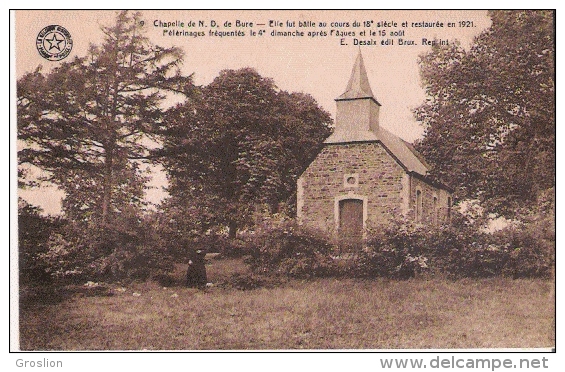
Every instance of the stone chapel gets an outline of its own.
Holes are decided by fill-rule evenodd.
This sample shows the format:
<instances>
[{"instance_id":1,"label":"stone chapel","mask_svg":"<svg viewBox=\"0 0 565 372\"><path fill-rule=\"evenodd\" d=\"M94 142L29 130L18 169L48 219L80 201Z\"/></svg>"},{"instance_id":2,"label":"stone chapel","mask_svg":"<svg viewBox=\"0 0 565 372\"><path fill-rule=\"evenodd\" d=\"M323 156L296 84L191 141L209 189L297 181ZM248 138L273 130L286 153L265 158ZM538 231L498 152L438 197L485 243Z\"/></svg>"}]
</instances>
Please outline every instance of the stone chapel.
<instances>
[{"instance_id":1,"label":"stone chapel","mask_svg":"<svg viewBox=\"0 0 565 372\"><path fill-rule=\"evenodd\" d=\"M372 92L360 50L345 91L336 99L337 109L334 133L325 140L322 150L297 180L297 217L300 224L335 233L341 238L358 240L362 238L367 227L378 227L397 217L413 219L416 223L437 224L449 221L452 201L451 191L447 186L433 182L427 176L429 168L420 154L410 144L379 126L379 113L381 105Z\"/></svg>"}]
</instances>

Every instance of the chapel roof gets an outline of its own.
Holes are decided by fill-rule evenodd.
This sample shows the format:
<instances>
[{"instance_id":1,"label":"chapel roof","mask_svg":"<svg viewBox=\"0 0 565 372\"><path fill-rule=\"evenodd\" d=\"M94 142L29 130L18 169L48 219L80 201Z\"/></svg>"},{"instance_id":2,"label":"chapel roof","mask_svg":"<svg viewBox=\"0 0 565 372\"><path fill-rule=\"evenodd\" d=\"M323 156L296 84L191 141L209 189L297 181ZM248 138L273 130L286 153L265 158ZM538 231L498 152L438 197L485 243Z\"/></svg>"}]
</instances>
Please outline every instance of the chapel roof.
<instances>
[{"instance_id":1,"label":"chapel roof","mask_svg":"<svg viewBox=\"0 0 565 372\"><path fill-rule=\"evenodd\" d=\"M424 176L428 173L429 169L428 165L424 162L422 156L414 149L412 145L383 128L379 127L377 131L336 131L324 141L327 144L350 143L355 142L381 142L385 147L401 164L408 172L414 172Z\"/></svg>"}]
</instances>

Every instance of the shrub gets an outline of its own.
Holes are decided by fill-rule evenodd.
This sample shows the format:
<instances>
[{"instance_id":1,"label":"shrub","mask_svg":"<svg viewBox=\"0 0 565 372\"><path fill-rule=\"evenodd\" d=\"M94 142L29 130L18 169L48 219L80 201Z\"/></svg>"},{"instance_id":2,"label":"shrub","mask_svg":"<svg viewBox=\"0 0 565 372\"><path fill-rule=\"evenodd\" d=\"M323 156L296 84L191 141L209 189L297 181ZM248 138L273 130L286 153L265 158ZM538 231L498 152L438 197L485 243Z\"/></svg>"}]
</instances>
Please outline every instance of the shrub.
<instances>
[{"instance_id":1,"label":"shrub","mask_svg":"<svg viewBox=\"0 0 565 372\"><path fill-rule=\"evenodd\" d=\"M144 281L154 276L160 276L172 269L173 263L167 256L162 254L156 247L145 245L130 245L126 244L117 248L108 255L100 258L93 262L91 266L94 272L92 276L108 281L127 280L125 281L140 280Z\"/></svg>"},{"instance_id":2,"label":"shrub","mask_svg":"<svg viewBox=\"0 0 565 372\"><path fill-rule=\"evenodd\" d=\"M18 201L18 242L19 264L19 284L50 284L51 278L48 272L48 265L41 259L41 255L47 252L48 248L47 242L50 236L58 231L64 223L61 219L48 216L42 216L40 208L31 205L21 198Z\"/></svg>"},{"instance_id":3,"label":"shrub","mask_svg":"<svg viewBox=\"0 0 565 372\"><path fill-rule=\"evenodd\" d=\"M336 266L332 257L334 246L324 234L298 226L293 222L286 222L274 227L266 226L247 237L250 256L247 261L255 273L285 275L296 278L307 278L328 276L334 274L336 270Z\"/></svg>"},{"instance_id":4,"label":"shrub","mask_svg":"<svg viewBox=\"0 0 565 372\"><path fill-rule=\"evenodd\" d=\"M61 231L52 235L47 242L48 250L38 256L46 266L46 270L52 278L60 280L77 282L80 281L88 280L91 274L88 269L90 264L93 260L90 250L78 236L72 236L68 231L73 229L67 226Z\"/></svg>"},{"instance_id":5,"label":"shrub","mask_svg":"<svg viewBox=\"0 0 565 372\"><path fill-rule=\"evenodd\" d=\"M224 236L216 236L214 240L211 245L203 246L199 249L205 249L209 252L213 251L219 253L223 257L240 258L251 253L245 240L240 238L230 239Z\"/></svg>"},{"instance_id":6,"label":"shrub","mask_svg":"<svg viewBox=\"0 0 565 372\"><path fill-rule=\"evenodd\" d=\"M510 227L495 234L491 234L472 224L461 224L440 226L436 227L417 225L407 222L400 222L390 226L377 234L373 234L367 243L365 250L360 254L357 268L359 276L383 276L393 278L407 278L423 273L430 275L439 275L455 278L470 277L474 278L504 275L515 277L545 277L550 274L553 260L552 251L553 246L534 226Z\"/></svg>"},{"instance_id":7,"label":"shrub","mask_svg":"<svg viewBox=\"0 0 565 372\"><path fill-rule=\"evenodd\" d=\"M439 275L453 278L470 277L487 277L499 275L507 259L506 251L495 244L493 237L475 226L462 224L457 225L431 226L416 225L410 222L400 222L390 226L377 236L373 236L368 245L369 252L376 256L371 262L372 265L383 265L378 262L384 262L386 267L379 269L382 276L407 278L422 273L429 275ZM379 256L384 254L393 255L394 259L382 260Z\"/></svg>"},{"instance_id":8,"label":"shrub","mask_svg":"<svg viewBox=\"0 0 565 372\"><path fill-rule=\"evenodd\" d=\"M49 238L47 251L39 256L47 266L51 276L65 282L79 282L88 280L121 281L146 280L152 276L165 273L173 267L173 261L171 257L157 239L158 235L150 225L136 219L122 221L120 225L115 224L111 225L93 224L86 226L72 222L68 222L63 229Z\"/></svg>"},{"instance_id":9,"label":"shrub","mask_svg":"<svg viewBox=\"0 0 565 372\"><path fill-rule=\"evenodd\" d=\"M471 277L488 277L499 275L506 259L504 250L499 249L493 242L492 236L476 226L468 225L453 226L447 225L446 226L436 227L422 234L419 248L425 256L429 258L429 271L436 275L444 275L452 278Z\"/></svg>"},{"instance_id":10,"label":"shrub","mask_svg":"<svg viewBox=\"0 0 565 372\"><path fill-rule=\"evenodd\" d=\"M427 267L427 258L423 256L413 256L405 251L395 249L381 246L367 248L358 254L354 261L352 272L353 276L365 278L382 277L397 279L406 279L414 276L423 269Z\"/></svg>"},{"instance_id":11,"label":"shrub","mask_svg":"<svg viewBox=\"0 0 565 372\"><path fill-rule=\"evenodd\" d=\"M334 253L343 251L323 234L288 223L263 228L248 238L247 243L251 256L248 261L255 273L263 275L273 275L303 278L338 276L367 278L382 277L396 279L406 279L420 275L448 277L453 279L464 278L482 278L502 275L514 277L546 277L550 275L553 265L553 242L533 225L524 225L518 228L512 227L492 234L471 223L457 223L450 225L432 227L415 224L409 221L398 221L370 234L363 247L356 252L337 257Z\"/></svg>"},{"instance_id":12,"label":"shrub","mask_svg":"<svg viewBox=\"0 0 565 372\"><path fill-rule=\"evenodd\" d=\"M533 226L523 226L519 228L511 228L500 231L496 237L500 240L499 244L504 246L508 252L508 258L502 270L503 274L514 278L535 277L544 277L546 278L551 276L555 260L555 248L554 241L545 239L541 232Z\"/></svg>"},{"instance_id":13,"label":"shrub","mask_svg":"<svg viewBox=\"0 0 565 372\"><path fill-rule=\"evenodd\" d=\"M423 229L421 226L413 224L407 221L398 221L377 232L372 233L366 243L365 247L358 256L357 271L357 276L366 277L373 277L377 276L389 278L402 279L406 279L412 277L429 269L429 256L426 249L431 233Z\"/></svg>"}]
</instances>

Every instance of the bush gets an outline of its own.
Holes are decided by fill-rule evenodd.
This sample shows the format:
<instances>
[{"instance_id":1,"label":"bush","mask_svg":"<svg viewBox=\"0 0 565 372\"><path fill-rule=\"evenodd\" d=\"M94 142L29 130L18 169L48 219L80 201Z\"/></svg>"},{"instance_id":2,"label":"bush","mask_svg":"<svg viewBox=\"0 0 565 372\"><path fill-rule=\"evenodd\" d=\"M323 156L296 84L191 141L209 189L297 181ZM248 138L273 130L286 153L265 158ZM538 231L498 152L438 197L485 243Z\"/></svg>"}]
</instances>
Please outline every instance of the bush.
<instances>
[{"instance_id":1,"label":"bush","mask_svg":"<svg viewBox=\"0 0 565 372\"><path fill-rule=\"evenodd\" d=\"M491 234L471 224L448 225L436 227L417 225L407 222L401 222L390 226L377 234L373 234L367 242L366 247L359 256L357 267L357 276L382 276L392 278L408 278L420 274L445 276L456 279L465 277L478 278L502 275L515 277L546 277L550 274L553 260L551 242L545 240L532 226L513 227Z\"/></svg>"},{"instance_id":2,"label":"bush","mask_svg":"<svg viewBox=\"0 0 565 372\"><path fill-rule=\"evenodd\" d=\"M307 278L328 276L336 273L336 266L332 257L332 252L335 248L324 234L298 226L293 222L285 222L276 227L264 227L246 238L249 248L250 256L247 261L255 273L283 275L295 278Z\"/></svg>"},{"instance_id":3,"label":"bush","mask_svg":"<svg viewBox=\"0 0 565 372\"><path fill-rule=\"evenodd\" d=\"M504 230L498 233L496 237L500 240L499 244L504 246L508 253L508 258L502 270L503 274L514 278L535 277L550 277L552 272L555 261L555 248L554 241L545 239L541 232L532 226L527 226L519 228L512 228Z\"/></svg>"},{"instance_id":4,"label":"bush","mask_svg":"<svg viewBox=\"0 0 565 372\"><path fill-rule=\"evenodd\" d=\"M172 269L173 263L168 257L152 246L142 245L124 245L117 248L107 256L102 257L92 263L93 276L106 281L128 281L139 280L144 281L152 277L162 275Z\"/></svg>"},{"instance_id":5,"label":"bush","mask_svg":"<svg viewBox=\"0 0 565 372\"><path fill-rule=\"evenodd\" d=\"M221 257L240 258L251 253L245 240L240 238L230 239L228 237L221 235L215 235L206 238L198 240L199 248L207 252L212 253L212 252L219 253Z\"/></svg>"},{"instance_id":6,"label":"bush","mask_svg":"<svg viewBox=\"0 0 565 372\"><path fill-rule=\"evenodd\" d=\"M47 266L51 276L65 282L102 281L122 281L145 280L153 276L166 273L173 267L173 261L171 256L159 242L158 235L151 225L136 219L124 219L121 224L104 225L100 224L92 224L88 226L71 222L58 232L50 237L47 251L40 256Z\"/></svg>"},{"instance_id":7,"label":"bush","mask_svg":"<svg viewBox=\"0 0 565 372\"><path fill-rule=\"evenodd\" d=\"M478 227L471 225L452 226L446 225L421 232L418 250L429 259L427 271L435 275L443 275L453 278L471 277L476 278L499 275L506 259L506 252L495 245L492 236Z\"/></svg>"},{"instance_id":8,"label":"bush","mask_svg":"<svg viewBox=\"0 0 565 372\"><path fill-rule=\"evenodd\" d=\"M471 223L458 223L437 227L418 225L408 221L399 221L370 234L362 249L339 256L335 253L343 251L324 234L287 222L272 226L265 226L247 237L241 249L249 252L250 256L247 260L255 274L262 276L285 276L295 278L308 278L332 276L367 278L383 277L394 279L405 279L421 275L446 277L454 279L465 278L483 278L503 275L516 278L525 277L549 277L554 263L553 242L533 225L523 225L519 227L511 227L492 234ZM253 287L254 280L241 287Z\"/></svg>"},{"instance_id":9,"label":"bush","mask_svg":"<svg viewBox=\"0 0 565 372\"><path fill-rule=\"evenodd\" d=\"M61 231L51 235L47 243L48 248L46 252L42 253L39 257L44 263L51 278L66 281L76 282L89 280L92 275L89 269L89 265L94 259L90 254L90 250L78 236L73 236L68 231L73 229L67 225Z\"/></svg>"},{"instance_id":10,"label":"bush","mask_svg":"<svg viewBox=\"0 0 565 372\"><path fill-rule=\"evenodd\" d=\"M48 247L47 243L50 236L58 231L63 224L62 220L58 218L47 216L42 216L40 208L33 206L20 198L18 201L18 242L19 264L19 283L24 285L27 284L50 284L51 278L48 272L48 266L45 261L41 259L41 255L48 251Z\"/></svg>"}]
</instances>

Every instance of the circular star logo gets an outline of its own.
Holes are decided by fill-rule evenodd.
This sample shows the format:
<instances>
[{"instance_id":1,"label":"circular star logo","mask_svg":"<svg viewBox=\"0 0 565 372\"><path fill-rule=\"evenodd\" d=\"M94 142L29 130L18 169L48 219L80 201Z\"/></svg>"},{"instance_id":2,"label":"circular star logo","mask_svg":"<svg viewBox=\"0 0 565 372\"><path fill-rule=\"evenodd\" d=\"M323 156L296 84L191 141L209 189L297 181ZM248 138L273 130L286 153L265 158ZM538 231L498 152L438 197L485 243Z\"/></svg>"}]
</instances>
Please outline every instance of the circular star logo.
<instances>
[{"instance_id":1,"label":"circular star logo","mask_svg":"<svg viewBox=\"0 0 565 372\"><path fill-rule=\"evenodd\" d=\"M70 33L64 27L57 25L49 25L41 30L37 37L36 42L37 50L42 57L50 61L58 61L67 57L71 52L73 44Z\"/></svg>"}]
</instances>

